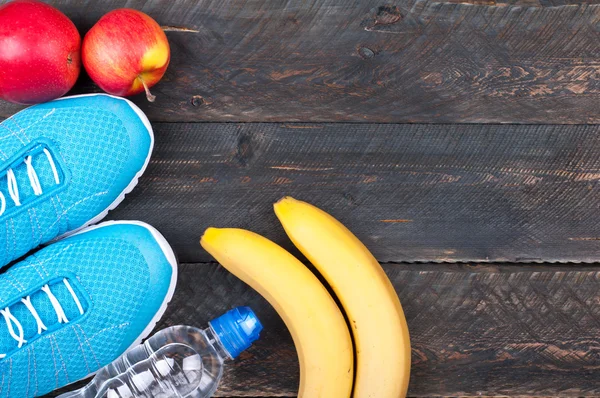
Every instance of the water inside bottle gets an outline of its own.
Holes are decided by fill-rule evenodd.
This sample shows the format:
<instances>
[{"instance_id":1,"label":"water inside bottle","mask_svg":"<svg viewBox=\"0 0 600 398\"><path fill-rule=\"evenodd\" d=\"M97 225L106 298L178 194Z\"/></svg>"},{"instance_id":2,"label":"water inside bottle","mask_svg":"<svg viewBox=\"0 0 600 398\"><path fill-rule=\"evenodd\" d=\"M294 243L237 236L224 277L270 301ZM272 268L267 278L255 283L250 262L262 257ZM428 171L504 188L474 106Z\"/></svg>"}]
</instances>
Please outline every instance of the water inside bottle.
<instances>
[{"instance_id":1,"label":"water inside bottle","mask_svg":"<svg viewBox=\"0 0 600 398\"><path fill-rule=\"evenodd\" d=\"M175 343L166 345L160 349L149 358L134 365L124 373L106 382L98 393L97 397L116 398L165 398L186 397L199 388L203 375L203 365L201 356L189 346Z\"/></svg>"}]
</instances>

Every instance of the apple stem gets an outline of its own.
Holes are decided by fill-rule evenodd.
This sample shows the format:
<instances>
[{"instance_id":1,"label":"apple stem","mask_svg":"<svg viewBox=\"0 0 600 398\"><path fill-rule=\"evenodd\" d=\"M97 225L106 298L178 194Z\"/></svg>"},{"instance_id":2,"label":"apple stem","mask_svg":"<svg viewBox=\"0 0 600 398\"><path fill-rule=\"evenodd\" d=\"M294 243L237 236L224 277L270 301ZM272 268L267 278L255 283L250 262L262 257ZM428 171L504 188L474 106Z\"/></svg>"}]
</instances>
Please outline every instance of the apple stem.
<instances>
[{"instance_id":1,"label":"apple stem","mask_svg":"<svg viewBox=\"0 0 600 398\"><path fill-rule=\"evenodd\" d=\"M156 100L156 96L151 93L149 88L148 86L142 77L138 77L142 83L143 86L146 94L147 99L149 102L153 102Z\"/></svg>"}]
</instances>

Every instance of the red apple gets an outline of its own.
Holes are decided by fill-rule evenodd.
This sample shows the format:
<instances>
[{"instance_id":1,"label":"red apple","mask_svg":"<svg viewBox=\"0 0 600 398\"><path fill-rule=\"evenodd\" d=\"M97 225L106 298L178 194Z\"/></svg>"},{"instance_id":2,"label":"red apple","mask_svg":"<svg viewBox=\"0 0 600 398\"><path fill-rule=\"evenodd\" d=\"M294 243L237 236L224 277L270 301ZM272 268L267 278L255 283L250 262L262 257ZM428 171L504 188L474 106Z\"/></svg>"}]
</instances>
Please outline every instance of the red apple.
<instances>
[{"instance_id":1,"label":"red apple","mask_svg":"<svg viewBox=\"0 0 600 398\"><path fill-rule=\"evenodd\" d=\"M71 89L79 76L81 67L80 56L81 38L74 24L63 13L48 5L35 0L18 0L0 6L0 98L16 103L29 104L44 102L60 97Z\"/></svg>"},{"instance_id":2,"label":"red apple","mask_svg":"<svg viewBox=\"0 0 600 398\"><path fill-rule=\"evenodd\" d=\"M155 97L150 93L149 88L156 84L163 76L168 66L170 59L170 48L166 35L156 21L147 15L139 11L131 9L119 9L108 13L99 20L85 36L82 49L83 63L88 73L95 83L107 93L122 96L130 96L146 91L148 101L154 101Z\"/></svg>"}]
</instances>

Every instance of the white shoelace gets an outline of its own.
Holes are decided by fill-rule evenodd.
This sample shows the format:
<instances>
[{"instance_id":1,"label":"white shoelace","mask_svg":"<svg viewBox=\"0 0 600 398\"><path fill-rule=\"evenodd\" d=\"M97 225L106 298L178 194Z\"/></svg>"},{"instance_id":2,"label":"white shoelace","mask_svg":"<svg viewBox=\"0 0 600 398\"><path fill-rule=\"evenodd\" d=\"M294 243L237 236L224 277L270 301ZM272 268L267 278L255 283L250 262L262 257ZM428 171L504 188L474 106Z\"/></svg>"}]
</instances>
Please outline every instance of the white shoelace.
<instances>
[{"instance_id":1,"label":"white shoelace","mask_svg":"<svg viewBox=\"0 0 600 398\"><path fill-rule=\"evenodd\" d=\"M27 168L27 172L31 186L36 196L42 195L43 191L37 174L32 164L32 156L28 156L24 161ZM8 169L6 176L7 176L8 192L12 200L17 207L21 206L19 190L15 174L13 169ZM50 152L44 147L43 152L47 158L53 174L56 185L60 184L60 178L53 158ZM2 216L6 210L6 199L3 193L0 191L0 216Z\"/></svg>"},{"instance_id":2,"label":"white shoelace","mask_svg":"<svg viewBox=\"0 0 600 398\"><path fill-rule=\"evenodd\" d=\"M27 342L24 337L24 331L22 325L14 316L8 307L0 311L0 314L4 317L9 333L18 343L17 347L20 348ZM53 308L56 313L59 323L70 323L60 303L56 297L51 291L49 285L45 285L41 289L48 297ZM31 303L31 297L27 296L21 300L36 321L38 336L48 329L40 317L38 313ZM80 301L67 279L63 279L63 282L73 299L81 316L84 312ZM0 359L5 358L7 354L0 354Z\"/></svg>"}]
</instances>

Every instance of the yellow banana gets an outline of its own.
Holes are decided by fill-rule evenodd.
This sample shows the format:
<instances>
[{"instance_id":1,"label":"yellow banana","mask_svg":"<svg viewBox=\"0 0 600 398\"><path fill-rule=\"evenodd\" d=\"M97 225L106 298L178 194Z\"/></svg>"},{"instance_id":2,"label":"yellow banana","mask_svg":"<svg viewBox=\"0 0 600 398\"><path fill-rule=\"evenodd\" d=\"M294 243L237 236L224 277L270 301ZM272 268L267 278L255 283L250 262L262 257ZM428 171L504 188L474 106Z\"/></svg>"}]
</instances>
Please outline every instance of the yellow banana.
<instances>
[{"instance_id":1,"label":"yellow banana","mask_svg":"<svg viewBox=\"0 0 600 398\"><path fill-rule=\"evenodd\" d=\"M411 354L408 328L400 302L392 285L378 262L363 244L341 223L325 212L309 204L287 197L274 205L275 211L286 232L296 246L312 263L327 281L339 299L347 315L354 338L356 353L356 374L353 397L358 398L391 398L406 397L409 379Z\"/></svg>"},{"instance_id":2,"label":"yellow banana","mask_svg":"<svg viewBox=\"0 0 600 398\"><path fill-rule=\"evenodd\" d=\"M265 297L280 315L290 331L298 353L300 365L300 380L299 397L308 398L316 397L327 398L350 398L352 389L354 357L351 337L345 320L339 308L327 290L310 270L286 250L269 240L252 232L239 229L224 229L208 228L201 240L201 245L222 265Z\"/></svg>"}]
</instances>

